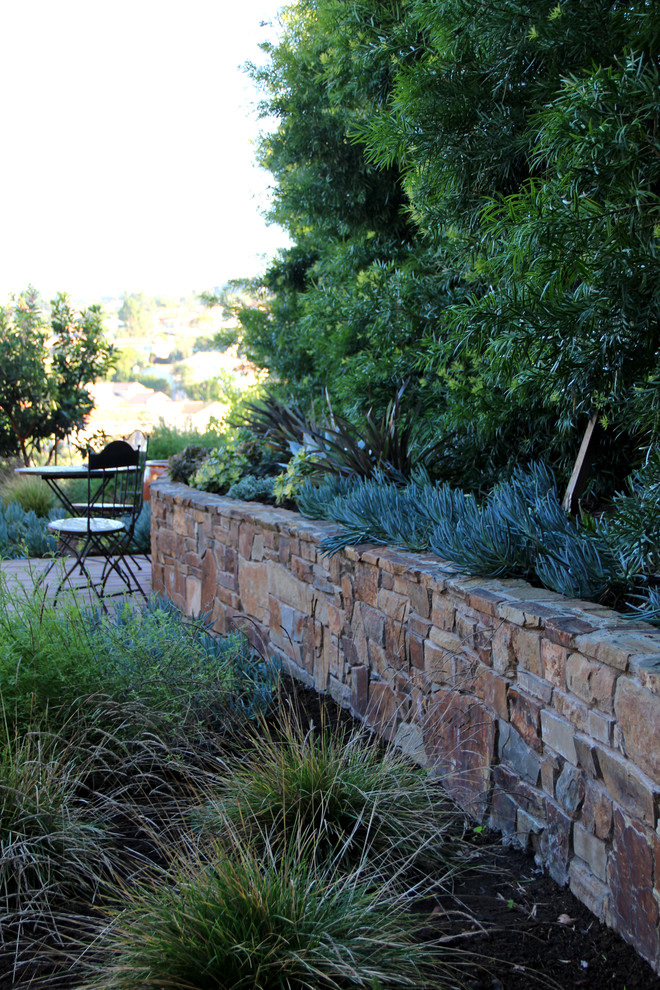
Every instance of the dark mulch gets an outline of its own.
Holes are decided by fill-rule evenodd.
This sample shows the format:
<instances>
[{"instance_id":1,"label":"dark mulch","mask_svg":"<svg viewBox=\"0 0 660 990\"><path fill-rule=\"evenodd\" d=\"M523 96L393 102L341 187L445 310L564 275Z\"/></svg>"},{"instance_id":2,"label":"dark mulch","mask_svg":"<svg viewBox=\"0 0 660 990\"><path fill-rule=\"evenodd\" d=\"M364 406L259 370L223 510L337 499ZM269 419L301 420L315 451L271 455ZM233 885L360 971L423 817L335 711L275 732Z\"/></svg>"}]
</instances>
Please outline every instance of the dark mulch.
<instances>
[{"instance_id":1,"label":"dark mulch","mask_svg":"<svg viewBox=\"0 0 660 990\"><path fill-rule=\"evenodd\" d=\"M443 897L435 908L434 920L443 932L462 934L466 931L465 917L452 919L452 912L459 910L469 913L475 920L470 926L476 934L469 942L469 949L484 956L484 970L475 974L469 985L472 990L525 990L538 986L569 988L610 988L620 990L660 988L660 980L630 946L603 924L565 888L561 888L524 853L500 847L482 851L479 871L471 871L458 879L452 896Z\"/></svg>"}]
</instances>

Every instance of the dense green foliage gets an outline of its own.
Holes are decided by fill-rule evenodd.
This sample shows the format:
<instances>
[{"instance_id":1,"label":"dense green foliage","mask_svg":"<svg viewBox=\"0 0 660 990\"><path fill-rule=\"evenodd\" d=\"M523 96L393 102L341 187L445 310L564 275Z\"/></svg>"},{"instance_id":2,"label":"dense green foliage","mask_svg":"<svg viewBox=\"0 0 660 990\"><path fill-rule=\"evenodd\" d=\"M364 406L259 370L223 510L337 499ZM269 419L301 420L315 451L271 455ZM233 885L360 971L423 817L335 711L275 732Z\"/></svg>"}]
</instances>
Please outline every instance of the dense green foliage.
<instances>
[{"instance_id":1,"label":"dense green foliage","mask_svg":"<svg viewBox=\"0 0 660 990\"><path fill-rule=\"evenodd\" d=\"M221 640L214 636L203 618L188 621L168 602L154 596L146 609L123 605L111 615L82 610L73 599L68 608L45 603L36 596L12 602L12 609L7 608L11 591L0 584L0 689L5 727L22 729L47 717L49 728L59 730L79 704L76 699L97 694L106 696L125 706L137 702L148 707L154 724L178 730L185 723L191 732L200 722L220 726L225 719L233 722L236 714L262 710L276 689L278 667L256 657L241 634Z\"/></svg>"},{"instance_id":2,"label":"dense green foliage","mask_svg":"<svg viewBox=\"0 0 660 990\"><path fill-rule=\"evenodd\" d=\"M436 465L438 476L484 490L513 466L546 456L564 482L590 414L597 413L604 428L595 486L606 491L656 442L659 424L660 270L658 256L660 169L658 19L647 0L573 2L514 0L483 4L472 0L307 0L284 9L281 41L268 49L269 63L253 72L264 88L263 112L277 117L278 127L263 137L258 157L276 179L272 218L287 228L295 244L271 264L263 284L273 301L242 309L243 347L252 358L270 368L283 396L319 404L326 388L337 411L358 418L372 408L380 415L403 381L409 381L403 403L444 447Z\"/></svg>"},{"instance_id":3,"label":"dense green foliage","mask_svg":"<svg viewBox=\"0 0 660 990\"><path fill-rule=\"evenodd\" d=\"M113 349L104 338L103 318L100 306L92 306L79 313L75 313L66 294L60 294L52 301L49 319L44 318L36 292L30 288L7 306L0 308L0 456L8 457L19 454L27 465L33 451L40 450L44 441L53 438L60 441L82 426L95 404L87 388L109 368Z\"/></svg>"}]
</instances>

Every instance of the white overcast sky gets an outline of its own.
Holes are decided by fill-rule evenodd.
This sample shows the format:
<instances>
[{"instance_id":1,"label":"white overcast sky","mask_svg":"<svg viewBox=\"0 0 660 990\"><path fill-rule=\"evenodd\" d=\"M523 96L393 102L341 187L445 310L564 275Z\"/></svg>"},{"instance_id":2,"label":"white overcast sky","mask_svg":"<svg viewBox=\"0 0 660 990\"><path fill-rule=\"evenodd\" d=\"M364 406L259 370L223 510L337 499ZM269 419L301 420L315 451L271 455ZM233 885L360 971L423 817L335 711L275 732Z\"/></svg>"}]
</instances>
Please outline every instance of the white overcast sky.
<instances>
[{"instance_id":1,"label":"white overcast sky","mask_svg":"<svg viewBox=\"0 0 660 990\"><path fill-rule=\"evenodd\" d=\"M47 300L60 290L88 302L125 291L175 296L220 285L232 277L256 274L278 247L287 243L283 231L265 225L259 210L266 204L269 174L255 167L252 143L260 127L254 109L258 96L240 65L261 58L257 43L273 34L260 26L262 21L274 22L284 0L5 0L0 5L0 121L0 304L32 283Z\"/></svg>"}]
</instances>

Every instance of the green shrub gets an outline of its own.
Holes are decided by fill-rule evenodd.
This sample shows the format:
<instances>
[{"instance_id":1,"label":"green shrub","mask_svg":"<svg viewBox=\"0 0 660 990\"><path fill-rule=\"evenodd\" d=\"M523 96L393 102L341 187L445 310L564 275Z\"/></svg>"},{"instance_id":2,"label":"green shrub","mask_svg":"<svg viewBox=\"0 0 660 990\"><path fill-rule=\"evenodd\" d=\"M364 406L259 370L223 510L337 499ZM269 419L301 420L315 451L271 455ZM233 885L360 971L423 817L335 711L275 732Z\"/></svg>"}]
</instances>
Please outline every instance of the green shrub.
<instances>
[{"instance_id":1,"label":"green shrub","mask_svg":"<svg viewBox=\"0 0 660 990\"><path fill-rule=\"evenodd\" d=\"M258 477L252 474L245 474L235 483L230 487L226 493L228 497L245 501L258 501L272 504L275 500L274 490L275 480L273 477Z\"/></svg>"},{"instance_id":2,"label":"green shrub","mask_svg":"<svg viewBox=\"0 0 660 990\"><path fill-rule=\"evenodd\" d=\"M31 510L26 512L17 502L11 502L5 510L0 504L0 558L11 559L26 557L43 557L55 552L58 543L47 527L49 521L65 516L63 508L52 508L46 518L40 518Z\"/></svg>"},{"instance_id":3,"label":"green shrub","mask_svg":"<svg viewBox=\"0 0 660 990\"><path fill-rule=\"evenodd\" d=\"M278 668L257 656L240 634L222 639L213 635L205 619L189 620L168 602L153 596L147 608L121 605L109 615L98 610L81 610L74 598L58 601L57 608L36 594L16 598L4 585L0 590L0 690L7 720L24 729L47 714L50 727L55 730L70 716L75 700L100 693L122 703L141 703L149 709L154 722L165 731L199 731L207 724L219 729L254 716L268 706L277 690Z\"/></svg>"},{"instance_id":4,"label":"green shrub","mask_svg":"<svg viewBox=\"0 0 660 990\"><path fill-rule=\"evenodd\" d=\"M48 517L49 513L56 505L55 495L46 483L38 476L22 475L14 475L3 482L1 489L1 498L5 511L11 503L16 501L25 512L33 511L40 518Z\"/></svg>"},{"instance_id":5,"label":"green shrub","mask_svg":"<svg viewBox=\"0 0 660 990\"><path fill-rule=\"evenodd\" d=\"M223 445L215 448L190 478L189 483L194 487L201 490L217 494L225 494L231 486L237 482L248 467L247 457L239 451L235 438L229 436Z\"/></svg>"},{"instance_id":6,"label":"green shrub","mask_svg":"<svg viewBox=\"0 0 660 990\"><path fill-rule=\"evenodd\" d=\"M210 449L216 446L223 431L223 426L216 420L212 419L204 432L190 427L182 429L168 425L161 419L158 425L154 427L149 437L148 455L150 459L163 460L180 453L188 447L193 446Z\"/></svg>"},{"instance_id":7,"label":"green shrub","mask_svg":"<svg viewBox=\"0 0 660 990\"><path fill-rule=\"evenodd\" d=\"M215 836L227 829L253 846L267 836L272 851L286 850L297 835L314 835L314 856L354 866L360 862L387 863L395 874L403 864L423 866L436 883L442 883L461 843L457 843L458 817L436 782L431 781L427 772L415 765L392 746L385 746L362 730L345 731L303 726L299 717L282 714L278 733L258 732L242 762L226 777L219 798L198 812L201 829Z\"/></svg>"},{"instance_id":8,"label":"green shrub","mask_svg":"<svg viewBox=\"0 0 660 990\"><path fill-rule=\"evenodd\" d=\"M237 843L229 853L219 848L209 863L181 863L173 876L125 894L114 924L104 932L101 956L95 964L92 985L107 990L161 990L165 985L172 990L233 990L323 990L391 988L436 988L452 986L447 976L458 954L417 938L418 921L407 901L363 868L350 873L338 872L333 865L316 866L308 843L299 838L281 857L261 856Z\"/></svg>"},{"instance_id":9,"label":"green shrub","mask_svg":"<svg viewBox=\"0 0 660 990\"><path fill-rule=\"evenodd\" d=\"M311 476L315 475L318 470L318 457L315 452L300 447L288 463L285 471L278 475L275 479L273 487L275 498L278 504L295 499L305 481Z\"/></svg>"},{"instance_id":10,"label":"green shrub","mask_svg":"<svg viewBox=\"0 0 660 990\"><path fill-rule=\"evenodd\" d=\"M190 445L170 457L168 469L169 476L172 481L187 484L204 463L211 453L211 448L198 445Z\"/></svg>"}]
</instances>

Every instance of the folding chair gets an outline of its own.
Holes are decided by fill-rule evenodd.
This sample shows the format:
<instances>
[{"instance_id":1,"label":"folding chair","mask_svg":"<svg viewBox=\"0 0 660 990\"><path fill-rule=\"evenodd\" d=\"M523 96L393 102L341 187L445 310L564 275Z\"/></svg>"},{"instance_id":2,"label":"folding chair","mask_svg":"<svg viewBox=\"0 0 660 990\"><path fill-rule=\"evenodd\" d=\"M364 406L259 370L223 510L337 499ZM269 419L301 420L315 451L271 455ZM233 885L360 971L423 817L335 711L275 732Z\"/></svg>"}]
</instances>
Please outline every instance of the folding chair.
<instances>
[{"instance_id":1,"label":"folding chair","mask_svg":"<svg viewBox=\"0 0 660 990\"><path fill-rule=\"evenodd\" d=\"M55 601L67 581L74 587L91 587L105 609L104 598L137 591L146 599L146 595L134 573L141 568L130 550L136 522L142 507L142 485L147 445L145 435L141 434L136 447L124 440L113 441L97 454L90 450L88 458L87 503L78 503L75 510L82 513L71 518L56 520L49 524L49 529L58 536L60 543L74 559L66 569L55 594ZM100 579L93 581L88 564L91 557L105 559ZM106 591L108 580L114 572L120 579L126 589L111 593ZM72 585L71 579L77 570L86 584ZM46 574L53 568L55 560Z\"/></svg>"}]
</instances>

